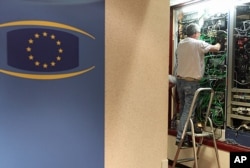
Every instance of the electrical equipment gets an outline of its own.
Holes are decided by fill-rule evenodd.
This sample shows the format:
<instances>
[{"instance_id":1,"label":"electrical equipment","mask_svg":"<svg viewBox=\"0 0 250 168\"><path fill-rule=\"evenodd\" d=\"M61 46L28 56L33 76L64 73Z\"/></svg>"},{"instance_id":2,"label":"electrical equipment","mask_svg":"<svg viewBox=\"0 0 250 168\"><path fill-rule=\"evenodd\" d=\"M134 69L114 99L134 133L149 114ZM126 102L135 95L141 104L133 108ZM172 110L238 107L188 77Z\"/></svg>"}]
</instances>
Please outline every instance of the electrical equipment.
<instances>
[{"instance_id":1,"label":"electrical equipment","mask_svg":"<svg viewBox=\"0 0 250 168\"><path fill-rule=\"evenodd\" d=\"M235 70L234 83L234 87L240 88L244 88L246 89L250 88L250 20L245 20L247 21L238 21L241 22L237 24L239 27L234 28L235 32L234 36L235 38L235 50L234 54L235 62Z\"/></svg>"},{"instance_id":2,"label":"electrical equipment","mask_svg":"<svg viewBox=\"0 0 250 168\"><path fill-rule=\"evenodd\" d=\"M205 56L205 73L203 78L200 83L202 87L210 87L214 89L215 93L213 102L211 108L211 117L214 127L225 129L226 133L226 139L228 138L236 140L238 144L249 146L250 130L245 128L250 128L250 46L250 0L248 2L237 4L240 1L234 1L236 4L230 4L230 8L224 1L217 1L216 4L208 4L211 2L197 2L180 6L173 8L173 27L174 43L172 48L176 48L179 42L186 37L185 27L191 23L198 23L201 27L201 34L200 39L212 44L219 42L222 44L222 50L218 53L207 53ZM206 103L197 102L197 107L196 116L199 120L203 120L205 111ZM200 95L200 100L207 100L206 96ZM175 64L175 56L173 56L173 64ZM221 2L221 6L217 4Z\"/></svg>"},{"instance_id":3,"label":"electrical equipment","mask_svg":"<svg viewBox=\"0 0 250 168\"><path fill-rule=\"evenodd\" d=\"M201 28L201 32L200 39L209 43L214 44L218 42L223 45L221 51L217 53L207 53L205 56L205 73L203 78L200 83L202 87L209 87L213 88L215 92L214 99L211 109L211 118L215 127L223 127L225 123L225 104L226 98L225 94L226 88L227 66L226 62L227 56L227 35L228 12L214 12L210 10L205 6L202 10L199 6L196 11L193 7L191 11L187 11L184 9L177 10L176 17L176 31L177 29L176 37L178 42L186 37L186 27L191 23L195 23L199 24ZM208 104L208 100L206 105L206 103L198 104L196 113L198 120L202 121L204 118L203 116L204 110ZM207 97L200 95L200 101L206 101Z\"/></svg>"},{"instance_id":4,"label":"electrical equipment","mask_svg":"<svg viewBox=\"0 0 250 168\"><path fill-rule=\"evenodd\" d=\"M249 140L250 134L249 124L250 120L250 3L246 3L234 7L234 9L231 13L231 22L230 26L231 32L230 49L230 53L229 65L228 90L229 90L227 103L228 101L226 132L226 138L232 139L237 143L242 144L240 145L250 146Z\"/></svg>"}]
</instances>

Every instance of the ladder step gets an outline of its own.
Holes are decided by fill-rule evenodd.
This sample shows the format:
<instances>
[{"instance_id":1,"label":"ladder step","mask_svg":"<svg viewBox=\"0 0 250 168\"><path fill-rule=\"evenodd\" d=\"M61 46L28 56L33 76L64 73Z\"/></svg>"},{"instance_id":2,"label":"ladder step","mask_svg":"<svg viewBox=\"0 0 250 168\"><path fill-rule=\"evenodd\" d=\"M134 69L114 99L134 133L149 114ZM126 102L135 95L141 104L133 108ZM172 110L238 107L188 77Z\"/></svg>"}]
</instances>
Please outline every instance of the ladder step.
<instances>
[{"instance_id":1,"label":"ladder step","mask_svg":"<svg viewBox=\"0 0 250 168\"><path fill-rule=\"evenodd\" d=\"M177 163L181 163L193 161L196 159L194 158L182 158L184 159L179 159L178 158Z\"/></svg>"},{"instance_id":2,"label":"ladder step","mask_svg":"<svg viewBox=\"0 0 250 168\"><path fill-rule=\"evenodd\" d=\"M175 167L177 162L178 163L189 162L194 161L194 165L198 168L198 164L197 160L199 159L200 148L198 148L202 145L204 137L212 137L214 145L217 163L218 164L218 168L220 168L217 146L216 144L214 130L212 121L210 117L209 118L210 113L210 109L212 102L214 94L214 90L211 88L199 88L195 93L190 109L188 115L187 120L185 123L180 142L183 143L185 136L188 135L192 137L192 141L195 142L195 146L187 144L177 144L178 146L173 162L172 167ZM194 127L194 123L192 118L191 117L196 107L194 105L198 96L201 91L210 91L210 98L206 111L204 126L205 125L209 124L209 131L208 129L204 129L199 133L200 132L194 133L195 129L197 131ZM188 149L193 148L193 157L189 158L184 158L178 159L179 154L182 148L183 149ZM189 124L192 131L187 131L188 127L188 123ZM199 139L197 143L196 138ZM187 147L187 146L191 146L192 147Z\"/></svg>"},{"instance_id":3,"label":"ladder step","mask_svg":"<svg viewBox=\"0 0 250 168\"><path fill-rule=\"evenodd\" d=\"M193 146L181 146L180 149L188 149L193 148ZM196 144L195 144L197 148L202 146L202 144L196 142Z\"/></svg>"},{"instance_id":4,"label":"ladder step","mask_svg":"<svg viewBox=\"0 0 250 168\"><path fill-rule=\"evenodd\" d=\"M195 132L194 136L197 137L209 137L214 135L210 132L206 132L202 131L204 132L197 134ZM186 132L186 134L191 136L192 134L192 132Z\"/></svg>"}]
</instances>

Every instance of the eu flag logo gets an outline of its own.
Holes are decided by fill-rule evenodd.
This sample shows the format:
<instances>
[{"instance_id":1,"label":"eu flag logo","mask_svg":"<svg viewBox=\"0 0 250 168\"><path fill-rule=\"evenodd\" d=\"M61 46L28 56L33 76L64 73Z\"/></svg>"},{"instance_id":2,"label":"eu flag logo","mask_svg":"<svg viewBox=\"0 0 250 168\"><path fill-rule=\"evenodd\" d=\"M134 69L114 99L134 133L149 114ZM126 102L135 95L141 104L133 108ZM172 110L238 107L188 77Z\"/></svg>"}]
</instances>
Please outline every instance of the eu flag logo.
<instances>
[{"instance_id":1,"label":"eu flag logo","mask_svg":"<svg viewBox=\"0 0 250 168\"><path fill-rule=\"evenodd\" d=\"M39 28L27 28L23 29L20 29L7 32L7 55L8 65L19 69L31 71L42 72L54 72L72 69L79 66L79 60L78 37L66 32L55 30Z\"/></svg>"}]
</instances>

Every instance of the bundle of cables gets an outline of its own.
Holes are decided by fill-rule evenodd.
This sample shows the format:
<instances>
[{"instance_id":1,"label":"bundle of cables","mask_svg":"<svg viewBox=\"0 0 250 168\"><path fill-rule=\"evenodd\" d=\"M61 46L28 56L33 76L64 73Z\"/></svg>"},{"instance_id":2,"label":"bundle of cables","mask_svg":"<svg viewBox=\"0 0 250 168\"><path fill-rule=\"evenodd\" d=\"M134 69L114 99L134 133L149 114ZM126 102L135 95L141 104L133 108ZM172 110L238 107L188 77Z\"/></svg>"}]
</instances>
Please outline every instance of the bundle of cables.
<instances>
[{"instance_id":1,"label":"bundle of cables","mask_svg":"<svg viewBox=\"0 0 250 168\"><path fill-rule=\"evenodd\" d=\"M210 117L214 125L214 126L219 127L223 126L224 122L225 122L224 113L224 107L223 109L224 104L219 98L215 96L210 109ZM206 112L210 98L208 95L204 94L205 95L200 95L199 100L197 103L197 106L195 114L196 114L196 119L201 122L204 122L205 118Z\"/></svg>"}]
</instances>

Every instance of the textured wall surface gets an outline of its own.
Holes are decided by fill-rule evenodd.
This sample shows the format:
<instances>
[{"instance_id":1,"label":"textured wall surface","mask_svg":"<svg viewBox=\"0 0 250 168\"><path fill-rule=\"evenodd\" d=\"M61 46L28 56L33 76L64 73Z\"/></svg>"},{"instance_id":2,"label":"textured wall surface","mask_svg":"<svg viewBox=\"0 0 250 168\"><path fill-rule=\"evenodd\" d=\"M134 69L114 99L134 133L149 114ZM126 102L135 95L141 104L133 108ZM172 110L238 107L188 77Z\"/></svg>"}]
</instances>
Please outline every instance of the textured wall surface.
<instances>
[{"instance_id":1,"label":"textured wall surface","mask_svg":"<svg viewBox=\"0 0 250 168\"><path fill-rule=\"evenodd\" d=\"M105 101L105 168L160 168L162 160L167 158L167 137L168 97L169 33L169 0L128 0L124 1L110 0L106 0L105 41Z\"/></svg>"}]
</instances>

